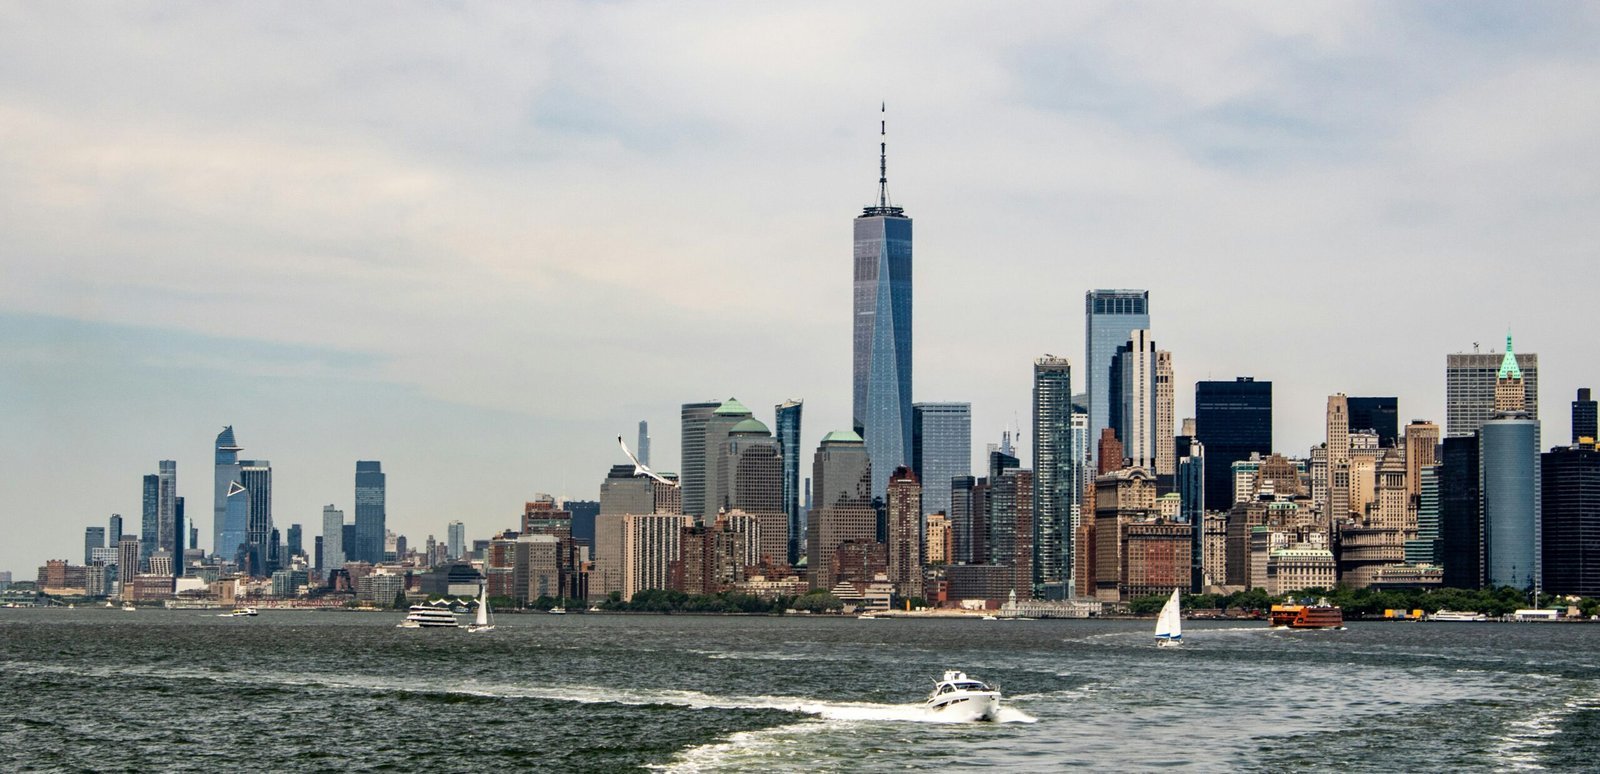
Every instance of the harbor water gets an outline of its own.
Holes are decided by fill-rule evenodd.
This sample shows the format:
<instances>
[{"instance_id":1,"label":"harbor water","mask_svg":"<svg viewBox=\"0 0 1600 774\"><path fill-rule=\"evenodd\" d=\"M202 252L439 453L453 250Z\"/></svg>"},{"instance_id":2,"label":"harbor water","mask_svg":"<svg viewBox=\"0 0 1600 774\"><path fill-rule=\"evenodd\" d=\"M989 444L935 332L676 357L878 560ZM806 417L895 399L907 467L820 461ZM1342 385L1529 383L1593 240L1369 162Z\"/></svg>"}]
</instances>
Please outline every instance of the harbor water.
<instances>
[{"instance_id":1,"label":"harbor water","mask_svg":"<svg viewBox=\"0 0 1600 774\"><path fill-rule=\"evenodd\" d=\"M1151 621L1041 621L592 615L501 615L493 633L396 629L401 614L264 610L255 618L224 618L200 611L0 609L0 770L286 771L871 771L1064 768L1279 771L1306 768L1351 771L1593 770L1600 759L1600 624L1352 623L1343 631L1285 631L1252 622L1185 622L1183 647L1156 648ZM1005 711L997 723L940 724L919 705L945 669L960 669L1003 690Z\"/></svg>"}]
</instances>

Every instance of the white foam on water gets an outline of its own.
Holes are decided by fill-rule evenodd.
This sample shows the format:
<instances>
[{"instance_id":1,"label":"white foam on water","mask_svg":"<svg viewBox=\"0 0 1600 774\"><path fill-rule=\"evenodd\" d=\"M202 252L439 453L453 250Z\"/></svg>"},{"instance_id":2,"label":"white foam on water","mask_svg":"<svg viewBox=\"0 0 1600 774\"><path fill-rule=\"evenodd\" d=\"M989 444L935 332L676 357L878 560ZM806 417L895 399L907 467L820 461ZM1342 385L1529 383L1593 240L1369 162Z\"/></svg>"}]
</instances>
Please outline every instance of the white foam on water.
<instances>
[{"instance_id":1,"label":"white foam on water","mask_svg":"<svg viewBox=\"0 0 1600 774\"><path fill-rule=\"evenodd\" d=\"M1539 761L1540 751L1552 743L1552 737L1560 734L1568 717L1578 711L1600 709L1600 693L1592 690L1588 695L1573 697L1555 705L1541 707L1525 718L1508 723L1504 732L1496 738L1491 752L1499 767L1518 769L1542 769L1546 767Z\"/></svg>"}]
</instances>

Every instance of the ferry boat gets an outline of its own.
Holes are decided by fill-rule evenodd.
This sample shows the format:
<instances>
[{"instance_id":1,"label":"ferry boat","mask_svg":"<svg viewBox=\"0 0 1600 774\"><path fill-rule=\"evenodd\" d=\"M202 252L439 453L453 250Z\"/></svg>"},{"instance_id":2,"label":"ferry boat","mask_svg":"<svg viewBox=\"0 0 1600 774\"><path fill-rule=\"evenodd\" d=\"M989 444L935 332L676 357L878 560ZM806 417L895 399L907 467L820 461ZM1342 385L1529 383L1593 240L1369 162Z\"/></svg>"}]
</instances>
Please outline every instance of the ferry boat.
<instances>
[{"instance_id":1,"label":"ferry boat","mask_svg":"<svg viewBox=\"0 0 1600 774\"><path fill-rule=\"evenodd\" d=\"M220 613L217 617L252 617L258 615L258 611L252 607L243 607L241 608L235 608L227 613Z\"/></svg>"},{"instance_id":2,"label":"ferry boat","mask_svg":"<svg viewBox=\"0 0 1600 774\"><path fill-rule=\"evenodd\" d=\"M406 619L396 626L400 628L459 628L460 625L455 616L449 609L427 605L412 605Z\"/></svg>"},{"instance_id":3,"label":"ferry boat","mask_svg":"<svg viewBox=\"0 0 1600 774\"><path fill-rule=\"evenodd\" d=\"M1325 600L1320 600L1316 605L1287 604L1274 604L1271 609L1271 626L1276 627L1284 627L1298 629L1342 628L1344 623L1341 608L1328 604Z\"/></svg>"},{"instance_id":4,"label":"ferry boat","mask_svg":"<svg viewBox=\"0 0 1600 774\"><path fill-rule=\"evenodd\" d=\"M1001 695L999 691L980 681L971 678L962 671L948 670L928 698L925 705L928 712L953 721L995 721L999 715Z\"/></svg>"},{"instance_id":5,"label":"ferry boat","mask_svg":"<svg viewBox=\"0 0 1600 774\"><path fill-rule=\"evenodd\" d=\"M1427 617L1427 621L1452 622L1484 622L1489 620L1486 614L1469 611L1452 611L1441 609Z\"/></svg>"}]
</instances>

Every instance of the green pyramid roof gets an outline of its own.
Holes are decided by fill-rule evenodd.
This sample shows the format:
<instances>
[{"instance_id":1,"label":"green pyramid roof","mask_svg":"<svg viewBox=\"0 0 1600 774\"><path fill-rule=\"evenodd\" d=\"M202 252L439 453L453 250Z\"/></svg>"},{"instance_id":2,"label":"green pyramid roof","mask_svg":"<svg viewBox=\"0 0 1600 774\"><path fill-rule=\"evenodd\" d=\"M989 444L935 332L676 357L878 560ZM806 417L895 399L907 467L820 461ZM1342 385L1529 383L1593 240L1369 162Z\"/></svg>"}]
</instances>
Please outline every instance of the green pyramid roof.
<instances>
[{"instance_id":1,"label":"green pyramid roof","mask_svg":"<svg viewBox=\"0 0 1600 774\"><path fill-rule=\"evenodd\" d=\"M726 415L738 415L749 416L753 413L734 398L730 398L712 413L716 415L728 416Z\"/></svg>"},{"instance_id":2,"label":"green pyramid roof","mask_svg":"<svg viewBox=\"0 0 1600 774\"><path fill-rule=\"evenodd\" d=\"M770 434L768 427L757 419L752 418L748 418L736 424L729 430L730 434L754 433L759 434L766 435Z\"/></svg>"},{"instance_id":3,"label":"green pyramid roof","mask_svg":"<svg viewBox=\"0 0 1600 774\"><path fill-rule=\"evenodd\" d=\"M1519 367L1513 353L1512 338L1508 331L1505 353L1498 374L1498 379L1505 379L1510 378L1520 380L1523 378Z\"/></svg>"},{"instance_id":4,"label":"green pyramid roof","mask_svg":"<svg viewBox=\"0 0 1600 774\"><path fill-rule=\"evenodd\" d=\"M861 436L852 431L831 431L822 438L822 443L838 442L845 443L864 443Z\"/></svg>"}]
</instances>

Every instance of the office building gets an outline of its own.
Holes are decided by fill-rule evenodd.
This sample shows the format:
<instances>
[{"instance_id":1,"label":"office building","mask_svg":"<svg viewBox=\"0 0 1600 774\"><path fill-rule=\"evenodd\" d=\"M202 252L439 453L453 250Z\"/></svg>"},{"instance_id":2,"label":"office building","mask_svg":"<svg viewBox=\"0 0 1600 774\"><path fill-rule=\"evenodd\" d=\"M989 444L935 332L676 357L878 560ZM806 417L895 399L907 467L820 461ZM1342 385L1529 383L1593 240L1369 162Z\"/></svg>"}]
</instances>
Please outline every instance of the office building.
<instances>
[{"instance_id":1,"label":"office building","mask_svg":"<svg viewBox=\"0 0 1600 774\"><path fill-rule=\"evenodd\" d=\"M734 398L730 398L712 412L705 424L703 441L705 462L704 485L705 493L700 515L705 522L712 522L718 512L729 507L729 478L731 462L727 443L729 435L733 428L752 418L752 412ZM762 431L766 433L766 427L762 425Z\"/></svg>"},{"instance_id":2,"label":"office building","mask_svg":"<svg viewBox=\"0 0 1600 774\"><path fill-rule=\"evenodd\" d=\"M971 404L964 402L920 402L913 405L913 425L912 468L922 486L922 515L940 512L948 513L950 508L950 485L954 478L971 475Z\"/></svg>"},{"instance_id":3,"label":"office building","mask_svg":"<svg viewBox=\"0 0 1600 774\"><path fill-rule=\"evenodd\" d=\"M447 558L453 562L463 560L466 555L465 524L457 519L448 523L447 528ZM589 522L592 540L593 515L591 515ZM576 514L574 514L574 533L577 533L576 522ZM596 510L599 503L595 502Z\"/></svg>"},{"instance_id":4,"label":"office building","mask_svg":"<svg viewBox=\"0 0 1600 774\"><path fill-rule=\"evenodd\" d=\"M381 461L356 461L354 488L354 521L357 540L355 559L375 564L385 561L387 524L386 513L386 475L381 468ZM347 556L351 553L347 546Z\"/></svg>"},{"instance_id":5,"label":"office building","mask_svg":"<svg viewBox=\"0 0 1600 774\"><path fill-rule=\"evenodd\" d=\"M599 510L594 523L593 566L587 590L591 597L601 599L613 592L622 592L627 571L626 564L627 516L656 514L683 515L683 488L636 473L632 464L614 465L601 484Z\"/></svg>"},{"instance_id":6,"label":"office building","mask_svg":"<svg viewBox=\"0 0 1600 774\"><path fill-rule=\"evenodd\" d=\"M1123 445L1123 452L1130 466L1153 470L1156 438L1154 429L1155 395L1154 375L1156 358L1155 345L1148 329L1131 331L1129 340L1118 349L1112 367L1111 389L1112 393L1110 425Z\"/></svg>"},{"instance_id":7,"label":"office building","mask_svg":"<svg viewBox=\"0 0 1600 774\"><path fill-rule=\"evenodd\" d=\"M1447 355L1446 370L1446 422L1445 433L1447 437L1470 437L1486 421L1494 417L1497 376L1509 354L1520 373L1524 392L1524 410L1537 420L1538 414L1538 378L1537 355L1532 353L1512 354L1511 339L1508 334L1506 354L1482 353L1460 353Z\"/></svg>"},{"instance_id":8,"label":"office building","mask_svg":"<svg viewBox=\"0 0 1600 774\"><path fill-rule=\"evenodd\" d=\"M706 498L705 482L706 468L706 427L713 413L722 406L723 401L716 400L681 404L681 449L680 476L684 514L702 517Z\"/></svg>"},{"instance_id":9,"label":"office building","mask_svg":"<svg viewBox=\"0 0 1600 774\"><path fill-rule=\"evenodd\" d=\"M224 518L220 530L215 539L216 552L220 560L233 563L241 569L248 568L251 554L249 536L251 497L250 492L240 482L230 482L229 488L225 494L225 505Z\"/></svg>"},{"instance_id":10,"label":"office building","mask_svg":"<svg viewBox=\"0 0 1600 774\"><path fill-rule=\"evenodd\" d=\"M1150 329L1149 290L1089 290L1085 297L1086 331L1085 385L1087 389L1089 422L1088 435L1092 438L1099 437L1102 429L1111 427L1113 389L1111 380L1113 365L1118 349L1127 343L1133 331ZM1122 467L1119 460L1116 467Z\"/></svg>"},{"instance_id":11,"label":"office building","mask_svg":"<svg viewBox=\"0 0 1600 774\"><path fill-rule=\"evenodd\" d=\"M760 525L759 541L748 554L749 564L776 567L787 566L789 542L788 515L784 510L783 493L784 458L778 443L763 423L753 418L746 418L728 430L724 447L719 454L720 477L725 483L727 509L741 511L745 518Z\"/></svg>"},{"instance_id":12,"label":"office building","mask_svg":"<svg viewBox=\"0 0 1600 774\"><path fill-rule=\"evenodd\" d=\"M1540 515L1540 474L1536 422L1523 412L1510 412L1485 422L1479 427L1480 493L1482 534L1483 582L1489 588L1509 587L1520 590L1537 589L1540 569L1538 563Z\"/></svg>"},{"instance_id":13,"label":"office building","mask_svg":"<svg viewBox=\"0 0 1600 774\"><path fill-rule=\"evenodd\" d=\"M1157 350L1155 354L1153 382L1154 396L1154 414L1155 472L1159 481L1169 481L1176 473L1177 465L1176 438L1174 433L1175 407L1175 379L1173 371L1171 351Z\"/></svg>"},{"instance_id":14,"label":"office building","mask_svg":"<svg viewBox=\"0 0 1600 774\"><path fill-rule=\"evenodd\" d=\"M951 510L948 516L951 525L950 564L967 564L982 563L981 553L975 560L974 548L983 544L981 537L983 521L980 494L975 496L975 490L981 492L986 490L979 488L978 479L970 475L957 477L952 480L950 498ZM975 502L980 504L975 508Z\"/></svg>"},{"instance_id":15,"label":"office building","mask_svg":"<svg viewBox=\"0 0 1600 774\"><path fill-rule=\"evenodd\" d=\"M648 421L641 420L638 425L638 429L636 447L636 456L642 464L648 467L651 463L651 441L649 433Z\"/></svg>"},{"instance_id":16,"label":"office building","mask_svg":"<svg viewBox=\"0 0 1600 774\"><path fill-rule=\"evenodd\" d=\"M1180 520L1188 524L1191 532L1191 571L1189 588L1191 593L1200 593L1204 591L1206 551L1204 530L1205 526L1204 489L1205 453L1203 444L1197 441L1189 443L1186 455L1179 461L1177 475L1177 489L1180 499Z\"/></svg>"},{"instance_id":17,"label":"office building","mask_svg":"<svg viewBox=\"0 0 1600 774\"><path fill-rule=\"evenodd\" d=\"M119 514L111 514L108 520L108 528L106 534L106 546L114 548L119 545L123 532L123 517Z\"/></svg>"},{"instance_id":18,"label":"office building","mask_svg":"<svg viewBox=\"0 0 1600 774\"><path fill-rule=\"evenodd\" d=\"M1453 588L1480 588L1482 584L1482 528L1480 504L1480 469L1479 440L1475 434L1467 437L1447 437L1442 441L1438 470L1439 502L1439 560L1444 570L1443 586Z\"/></svg>"},{"instance_id":19,"label":"office building","mask_svg":"<svg viewBox=\"0 0 1600 774\"><path fill-rule=\"evenodd\" d=\"M120 595L123 600L132 600L135 590L134 578L139 574L141 567L142 542L139 536L124 533L118 545L118 572Z\"/></svg>"},{"instance_id":20,"label":"office building","mask_svg":"<svg viewBox=\"0 0 1600 774\"><path fill-rule=\"evenodd\" d=\"M228 493L233 483L241 480L238 453L243 449L237 444L232 426L225 426L215 439L214 460L213 541L213 553L226 560L233 560L238 545L229 545L222 541L227 515Z\"/></svg>"},{"instance_id":21,"label":"office building","mask_svg":"<svg viewBox=\"0 0 1600 774\"><path fill-rule=\"evenodd\" d=\"M833 431L824 436L814 456L813 471L815 506L809 514L807 561L812 589L831 589L838 581L833 563L839 545L848 541L877 542L877 515L872 502L872 468L863 439L852 431Z\"/></svg>"},{"instance_id":22,"label":"office building","mask_svg":"<svg viewBox=\"0 0 1600 774\"><path fill-rule=\"evenodd\" d=\"M1406 470L1407 493L1410 500L1408 507L1414 516L1419 505L1422 482L1422 469L1438 464L1437 453L1440 437L1440 429L1436 424L1421 420L1413 420L1404 429L1404 455Z\"/></svg>"},{"instance_id":23,"label":"office building","mask_svg":"<svg viewBox=\"0 0 1600 774\"><path fill-rule=\"evenodd\" d=\"M324 507L322 514L322 562L318 568L325 570L341 567L347 562L343 541L344 525L344 512L330 503Z\"/></svg>"},{"instance_id":24,"label":"office building","mask_svg":"<svg viewBox=\"0 0 1600 774\"><path fill-rule=\"evenodd\" d=\"M162 460L158 462L157 485L157 549L168 551L174 559L174 565L181 567L181 560L184 534L182 525L179 521L176 488L176 462L172 460Z\"/></svg>"},{"instance_id":25,"label":"office building","mask_svg":"<svg viewBox=\"0 0 1600 774\"><path fill-rule=\"evenodd\" d=\"M104 527L90 526L85 529L84 560L84 565L87 566L93 563L94 550L105 548L106 531Z\"/></svg>"},{"instance_id":26,"label":"office building","mask_svg":"<svg viewBox=\"0 0 1600 774\"><path fill-rule=\"evenodd\" d=\"M594 541L596 520L600 511L600 504L598 500L569 500L564 501L563 506L572 516L572 538L586 545L592 546Z\"/></svg>"},{"instance_id":27,"label":"office building","mask_svg":"<svg viewBox=\"0 0 1600 774\"><path fill-rule=\"evenodd\" d=\"M1271 453L1272 433L1272 382L1257 381L1250 377L1239 377L1233 381L1201 381L1196 384L1195 438L1205 446L1206 459L1204 488L1207 510L1226 511L1232 506L1233 490L1230 479L1233 463L1248 459L1252 452L1266 455Z\"/></svg>"},{"instance_id":28,"label":"office building","mask_svg":"<svg viewBox=\"0 0 1600 774\"><path fill-rule=\"evenodd\" d=\"M913 220L905 215L903 208L890 204L886 174L886 147L881 138L879 194L877 203L865 207L854 223L852 418L855 432L863 436L874 473L871 495L883 497L890 472L911 462L912 436L913 312Z\"/></svg>"},{"instance_id":29,"label":"office building","mask_svg":"<svg viewBox=\"0 0 1600 774\"><path fill-rule=\"evenodd\" d=\"M291 524L286 533L286 551L281 564L287 567L295 556L305 556L303 545L302 528L301 524Z\"/></svg>"},{"instance_id":30,"label":"office building","mask_svg":"<svg viewBox=\"0 0 1600 774\"><path fill-rule=\"evenodd\" d=\"M801 433L803 401L791 399L775 406L775 435L782 457L782 506L788 522L787 563L791 566L797 565L804 550L804 535L805 521L800 500Z\"/></svg>"},{"instance_id":31,"label":"office building","mask_svg":"<svg viewBox=\"0 0 1600 774\"><path fill-rule=\"evenodd\" d=\"M903 465L890 476L887 492L887 573L897 595L905 599L923 597L922 544L921 524L922 520L921 485L913 471Z\"/></svg>"},{"instance_id":32,"label":"office building","mask_svg":"<svg viewBox=\"0 0 1600 774\"><path fill-rule=\"evenodd\" d=\"M1398 439L1398 399L1394 397L1353 397L1347 397L1348 415L1348 426L1351 431L1368 430L1377 433L1380 448L1396 447Z\"/></svg>"},{"instance_id":33,"label":"office building","mask_svg":"<svg viewBox=\"0 0 1600 774\"><path fill-rule=\"evenodd\" d=\"M1017 458L1002 452L992 452L988 489L986 523L988 532L987 541L989 563L1013 568L1010 586L1020 601L1034 597L1034 520L1033 501L1034 487L1033 470L1019 468Z\"/></svg>"},{"instance_id":34,"label":"office building","mask_svg":"<svg viewBox=\"0 0 1600 774\"><path fill-rule=\"evenodd\" d=\"M1034 456L1032 506L1033 535L1032 580L1036 596L1047 599L1063 599L1068 596L1072 577L1073 538L1073 513L1080 500L1081 486L1078 476L1081 470L1082 449L1074 445L1071 365L1067 358L1048 355L1035 360L1033 371L1033 444Z\"/></svg>"},{"instance_id":35,"label":"office building","mask_svg":"<svg viewBox=\"0 0 1600 774\"><path fill-rule=\"evenodd\" d=\"M142 477L141 540L141 562L147 562L149 556L159 549L159 505L160 479L157 474L148 474Z\"/></svg>"},{"instance_id":36,"label":"office building","mask_svg":"<svg viewBox=\"0 0 1600 774\"><path fill-rule=\"evenodd\" d=\"M1577 446L1586 441L1592 445L1596 439L1600 439L1600 435L1597 435L1597 403L1591 396L1591 388L1580 388L1572 405L1572 414L1571 418L1572 432L1571 444Z\"/></svg>"},{"instance_id":37,"label":"office building","mask_svg":"<svg viewBox=\"0 0 1600 774\"><path fill-rule=\"evenodd\" d=\"M272 468L269 460L240 460L240 484L247 494L248 510L245 531L245 543L248 548L246 561L239 569L252 577L269 577L274 568L270 566L271 555L274 551L272 508Z\"/></svg>"},{"instance_id":38,"label":"office building","mask_svg":"<svg viewBox=\"0 0 1600 774\"><path fill-rule=\"evenodd\" d=\"M1542 588L1547 593L1600 598L1600 452L1591 444L1553 449L1541 456Z\"/></svg>"},{"instance_id":39,"label":"office building","mask_svg":"<svg viewBox=\"0 0 1600 774\"><path fill-rule=\"evenodd\" d=\"M1441 469L1437 462L1418 468L1414 515L1416 527L1416 539L1406 541L1405 550L1405 562L1415 565L1440 565L1442 553L1440 519L1441 508L1440 473Z\"/></svg>"}]
</instances>

